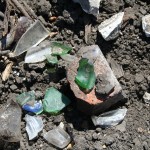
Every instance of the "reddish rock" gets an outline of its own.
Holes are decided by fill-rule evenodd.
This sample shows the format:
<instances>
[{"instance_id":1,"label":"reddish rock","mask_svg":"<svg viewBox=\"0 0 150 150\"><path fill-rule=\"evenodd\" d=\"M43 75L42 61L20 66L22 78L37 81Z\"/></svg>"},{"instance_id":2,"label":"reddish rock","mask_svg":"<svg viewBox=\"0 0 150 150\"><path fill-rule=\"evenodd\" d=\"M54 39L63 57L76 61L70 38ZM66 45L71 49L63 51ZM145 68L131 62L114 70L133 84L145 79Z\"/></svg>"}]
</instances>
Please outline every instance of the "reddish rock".
<instances>
[{"instance_id":1,"label":"reddish rock","mask_svg":"<svg viewBox=\"0 0 150 150\"><path fill-rule=\"evenodd\" d=\"M77 101L78 109L87 114L88 115L98 114L99 113L104 111L119 101L123 99L122 90L122 89L118 81L114 75L109 65L101 51L97 45L91 45L93 46L88 46L80 49L79 53L78 51L79 59L75 61L70 64L67 70L67 78L70 84L70 86L75 95L77 99ZM110 86L113 87L112 90L104 95L103 96L103 92L100 91L106 91L103 89L99 89L97 92L97 86L94 87L89 93L85 93L82 91L80 89L76 83L75 82L75 77L77 74L77 70L79 66L79 61L81 57L85 57L89 59L94 62L94 67L96 76L101 75L99 76L103 75L105 78L105 79ZM103 85L104 88L108 88L108 84L107 86ZM97 83L97 85L100 85L102 83Z\"/></svg>"}]
</instances>

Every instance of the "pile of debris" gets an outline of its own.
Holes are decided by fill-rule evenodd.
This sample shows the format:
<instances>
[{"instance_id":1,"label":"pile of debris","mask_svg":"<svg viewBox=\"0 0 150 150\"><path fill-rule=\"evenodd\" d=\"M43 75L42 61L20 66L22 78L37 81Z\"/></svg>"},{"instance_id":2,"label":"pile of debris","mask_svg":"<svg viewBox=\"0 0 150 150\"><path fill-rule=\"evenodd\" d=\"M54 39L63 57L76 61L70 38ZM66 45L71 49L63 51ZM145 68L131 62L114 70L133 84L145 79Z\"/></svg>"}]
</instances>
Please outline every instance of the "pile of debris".
<instances>
[{"instance_id":1,"label":"pile of debris","mask_svg":"<svg viewBox=\"0 0 150 150\"><path fill-rule=\"evenodd\" d=\"M24 58L24 63L28 64L31 63L39 63L43 62L55 67L62 58L67 63L66 72L68 82L76 98L78 109L87 115L90 116L95 126L99 126L103 128L114 126L120 123L124 118L127 112L127 108L118 109L102 113L102 112L106 111L112 106L126 98L118 79L125 75L121 66L118 64L110 57L107 61L98 45L94 45L83 47L81 47L76 56L70 55L69 53L73 48L65 44L56 41L52 41L52 37L58 33L56 32L50 32L38 18L32 9L25 3L23 5L16 0L8 0L6 4L6 10L4 15L1 11L0 13L0 17L4 18L5 26L0 44L1 49L0 54L5 64L5 68L2 74L2 79L4 82L8 80L14 62L13 60ZM0 138L9 142L19 142L21 134L21 123L22 111L25 116L26 125L26 129L30 141L37 137L39 132L43 131L43 136L43 138L53 145L61 149L67 146L74 139L66 132L62 123L59 126L48 132L44 132L43 129L44 126L42 118L40 114L44 113L52 115L56 115L62 112L65 107L69 105L72 101L59 91L53 87L47 88L43 100L35 98L35 91L30 91L22 93L16 97L16 102L12 101L1 110L0 117L0 123L1 127L0 134ZM98 31L106 41L113 40L117 38L121 33L121 28L125 25L126 21L130 19L125 12L119 12L103 22L98 27ZM101 0L73 0L74 2L79 3L85 12L97 16L99 13L99 9ZM143 30L148 38L150 35L150 15L148 15L143 17L142 22ZM11 6L17 8L24 16L17 19L15 16L10 16L10 10ZM144 99L149 104L150 98L148 93L145 92ZM13 51L8 50L15 42L16 45ZM8 22L11 22L11 28L9 27Z\"/></svg>"}]
</instances>

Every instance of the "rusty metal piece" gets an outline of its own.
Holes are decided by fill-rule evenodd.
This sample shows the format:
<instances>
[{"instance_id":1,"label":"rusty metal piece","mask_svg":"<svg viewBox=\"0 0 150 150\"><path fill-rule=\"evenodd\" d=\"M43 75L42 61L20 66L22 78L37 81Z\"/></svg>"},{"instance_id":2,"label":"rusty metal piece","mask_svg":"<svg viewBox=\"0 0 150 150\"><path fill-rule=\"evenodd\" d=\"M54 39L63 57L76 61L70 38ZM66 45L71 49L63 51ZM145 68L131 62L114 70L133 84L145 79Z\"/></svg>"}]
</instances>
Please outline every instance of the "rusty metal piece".
<instances>
[{"instance_id":1,"label":"rusty metal piece","mask_svg":"<svg viewBox=\"0 0 150 150\"><path fill-rule=\"evenodd\" d=\"M123 99L122 89L120 85L104 56L101 51L97 45L91 45L93 46L88 46L80 49L78 55L79 53L80 57L86 56L94 60L94 64L95 72L96 76L101 75L103 75L105 78L113 88L107 95L103 96L104 95L100 92L97 92L96 86L87 94L80 90L80 89L76 83L75 82L75 77L77 73L77 70L79 66L79 62L80 58L72 63L71 63L67 69L67 78L70 84L70 86L75 95L77 99L77 101L78 109L87 114L88 115L97 114L104 111L119 101ZM91 55L94 50L97 50L97 55L92 55L94 56L93 59ZM87 54L87 55L85 54L86 52ZM105 85L104 88L106 88Z\"/></svg>"}]
</instances>

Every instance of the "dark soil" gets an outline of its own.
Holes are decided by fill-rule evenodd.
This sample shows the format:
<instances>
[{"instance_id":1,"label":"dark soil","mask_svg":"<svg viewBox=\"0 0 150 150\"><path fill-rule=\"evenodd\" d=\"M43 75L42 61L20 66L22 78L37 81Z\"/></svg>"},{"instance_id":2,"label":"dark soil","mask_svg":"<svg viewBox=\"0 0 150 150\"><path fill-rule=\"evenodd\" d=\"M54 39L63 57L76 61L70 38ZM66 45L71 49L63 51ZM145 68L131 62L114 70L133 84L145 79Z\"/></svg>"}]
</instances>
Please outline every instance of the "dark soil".
<instances>
[{"instance_id":1,"label":"dark soil","mask_svg":"<svg viewBox=\"0 0 150 150\"><path fill-rule=\"evenodd\" d=\"M77 110L74 96L70 89L66 79L65 62L60 61L55 73L48 74L45 70L45 64L34 65L32 64L26 65L22 62L16 62L16 66L13 66L13 70L8 81L3 83L0 78L0 107L3 107L7 101L15 100L17 94L19 94L25 91L33 90L37 93L37 98L42 99L45 92L46 88L53 86L57 88L72 100L72 104L63 111L60 115L54 116L48 116L44 114L40 115L43 119L45 125L43 130L48 131L62 122L68 127L68 126L72 127L72 132L75 145L73 146L73 150L100 150L104 149L109 150L150 150L150 105L145 104L142 97L146 91L150 93L150 39L146 37L142 30L141 21L142 16L150 13L150 0L124 0L124 3L118 8L117 12L129 7L131 7L136 16L134 20L130 20L122 30L120 36L115 40L108 42L104 41L97 31L97 27L102 21L116 13L116 11L109 11L105 6L105 10L101 5L100 9L100 13L97 19L91 15L84 13L79 5L74 3L70 0L32 0L34 1L26 0L30 6L31 6L38 16L42 16L48 24L49 23L48 27L50 31L58 31L58 34L51 40L61 41L70 45L74 48L71 54L75 55L78 50L83 46L98 44L107 59L108 54L120 64L122 65L124 71L124 75L119 81L128 99L125 104L118 104L115 108L127 106L128 111L124 121L119 125L112 128L102 129L93 125L90 117L86 116ZM22 136L19 143L9 143L1 141L0 144L0 149L5 150L53 150L57 149L47 143L42 137L42 132L34 141L28 141L28 137L25 128L24 114L23 114L21 125ZM85 24L87 17L92 25L92 31L86 44L85 42L84 35L84 30ZM55 16L58 17L56 21L52 22L47 19L51 16ZM4 8L0 0L0 11L4 12ZM1 17L0 19L0 25L1 23Z\"/></svg>"}]
</instances>

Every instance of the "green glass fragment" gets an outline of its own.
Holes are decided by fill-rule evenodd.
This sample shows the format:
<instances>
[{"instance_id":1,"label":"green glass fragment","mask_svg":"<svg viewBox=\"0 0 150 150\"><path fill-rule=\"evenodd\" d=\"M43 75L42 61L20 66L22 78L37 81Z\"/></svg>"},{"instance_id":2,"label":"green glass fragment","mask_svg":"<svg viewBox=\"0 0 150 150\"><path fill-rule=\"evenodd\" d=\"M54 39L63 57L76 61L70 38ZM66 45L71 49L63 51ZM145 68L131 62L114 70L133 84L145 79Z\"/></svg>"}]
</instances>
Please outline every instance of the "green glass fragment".
<instances>
[{"instance_id":1,"label":"green glass fragment","mask_svg":"<svg viewBox=\"0 0 150 150\"><path fill-rule=\"evenodd\" d=\"M67 45L61 44L63 43L56 42L52 42L52 47L51 45L52 49L52 55L62 55L66 54L73 49Z\"/></svg>"},{"instance_id":2,"label":"green glass fragment","mask_svg":"<svg viewBox=\"0 0 150 150\"><path fill-rule=\"evenodd\" d=\"M79 66L77 74L75 78L75 81L78 86L83 89L89 90L93 88L95 84L96 78L96 76L94 70L94 65L87 60L89 59L83 58L79 61Z\"/></svg>"},{"instance_id":3,"label":"green glass fragment","mask_svg":"<svg viewBox=\"0 0 150 150\"><path fill-rule=\"evenodd\" d=\"M46 57L48 63L53 64L57 64L58 62L57 56L48 55L44 56Z\"/></svg>"},{"instance_id":4,"label":"green glass fragment","mask_svg":"<svg viewBox=\"0 0 150 150\"><path fill-rule=\"evenodd\" d=\"M58 90L52 87L50 89L49 87L46 91L45 96L43 102L43 108L45 112L52 114L57 114L65 107L70 104L70 100L64 95L58 91Z\"/></svg>"},{"instance_id":5,"label":"green glass fragment","mask_svg":"<svg viewBox=\"0 0 150 150\"><path fill-rule=\"evenodd\" d=\"M25 92L17 96L16 100L18 104L20 104L22 106L28 102L31 101L35 101L35 92L33 91L28 91L30 92Z\"/></svg>"}]
</instances>

